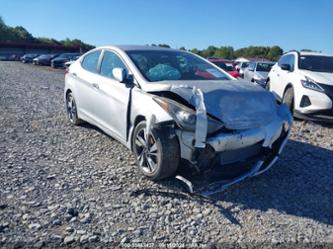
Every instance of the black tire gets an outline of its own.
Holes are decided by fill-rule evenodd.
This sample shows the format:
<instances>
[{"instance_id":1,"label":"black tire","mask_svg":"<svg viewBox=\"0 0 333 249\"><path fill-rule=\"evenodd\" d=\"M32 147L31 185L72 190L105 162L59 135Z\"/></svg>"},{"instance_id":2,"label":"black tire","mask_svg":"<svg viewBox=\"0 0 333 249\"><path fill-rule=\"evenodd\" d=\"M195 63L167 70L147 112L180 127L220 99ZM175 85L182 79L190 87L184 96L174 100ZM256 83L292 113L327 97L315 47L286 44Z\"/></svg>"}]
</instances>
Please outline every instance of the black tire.
<instances>
[{"instance_id":1,"label":"black tire","mask_svg":"<svg viewBox=\"0 0 333 249\"><path fill-rule=\"evenodd\" d=\"M82 123L82 121L83 120L79 119L77 112L77 108L75 100L73 95L72 92L68 92L66 95L66 108L67 116L71 124L76 125L78 125Z\"/></svg>"},{"instance_id":2,"label":"black tire","mask_svg":"<svg viewBox=\"0 0 333 249\"><path fill-rule=\"evenodd\" d=\"M292 87L288 87L283 96L283 98L282 103L286 104L293 115L294 111L294 92Z\"/></svg>"},{"instance_id":3,"label":"black tire","mask_svg":"<svg viewBox=\"0 0 333 249\"><path fill-rule=\"evenodd\" d=\"M167 128L157 128L151 131L151 133L148 137L148 139L145 139L146 121L142 121L138 123L134 130L132 138L132 147L134 155L136 159L137 165L140 171L146 176L152 180L159 180L167 178L173 176L176 172L178 168L180 161L180 154L179 143L178 139L176 135L171 133L171 130ZM144 145L142 144L148 140L149 142ZM142 141L143 138L146 141Z\"/></svg>"}]
</instances>

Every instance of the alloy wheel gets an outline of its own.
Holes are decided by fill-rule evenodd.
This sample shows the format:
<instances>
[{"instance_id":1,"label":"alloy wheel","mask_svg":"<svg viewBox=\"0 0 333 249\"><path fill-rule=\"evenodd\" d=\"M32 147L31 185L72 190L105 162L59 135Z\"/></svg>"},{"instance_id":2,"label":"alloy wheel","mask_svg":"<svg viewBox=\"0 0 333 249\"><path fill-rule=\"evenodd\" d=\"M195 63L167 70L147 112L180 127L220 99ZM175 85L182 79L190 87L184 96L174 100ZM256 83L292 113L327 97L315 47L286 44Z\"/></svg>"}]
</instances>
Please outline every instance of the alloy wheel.
<instances>
[{"instance_id":1,"label":"alloy wheel","mask_svg":"<svg viewBox=\"0 0 333 249\"><path fill-rule=\"evenodd\" d=\"M146 134L146 130L147 129L144 128L140 129L135 138L135 150L137 158L137 160L141 169L145 172L149 174L151 174L158 169L159 152L156 140L152 134Z\"/></svg>"},{"instance_id":2,"label":"alloy wheel","mask_svg":"<svg viewBox=\"0 0 333 249\"><path fill-rule=\"evenodd\" d=\"M77 115L77 111L75 102L73 97L71 93L70 92L67 96L66 107L67 105L67 111L68 117L71 123L75 123L75 119L78 117L76 117Z\"/></svg>"}]
</instances>

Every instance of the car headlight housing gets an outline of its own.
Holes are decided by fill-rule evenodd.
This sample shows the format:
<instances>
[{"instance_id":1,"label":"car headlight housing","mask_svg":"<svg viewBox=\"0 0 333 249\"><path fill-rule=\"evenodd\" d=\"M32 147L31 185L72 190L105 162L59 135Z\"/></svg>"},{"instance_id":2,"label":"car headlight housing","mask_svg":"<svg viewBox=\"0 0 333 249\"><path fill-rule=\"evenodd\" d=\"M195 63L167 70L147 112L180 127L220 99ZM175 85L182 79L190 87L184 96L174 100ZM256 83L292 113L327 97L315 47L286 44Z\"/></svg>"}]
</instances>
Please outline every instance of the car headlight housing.
<instances>
[{"instance_id":1,"label":"car headlight housing","mask_svg":"<svg viewBox=\"0 0 333 249\"><path fill-rule=\"evenodd\" d=\"M170 114L175 121L177 125L181 128L185 130L191 131L195 131L196 125L196 114L195 110L192 109L173 100L167 98L161 97L155 97L157 98L153 98L160 106ZM207 118L208 122L208 133L211 133L216 131L223 127L223 123L208 116Z\"/></svg>"},{"instance_id":2,"label":"car headlight housing","mask_svg":"<svg viewBox=\"0 0 333 249\"><path fill-rule=\"evenodd\" d=\"M306 76L305 75L305 80L301 80L302 86L305 88L321 92L324 92L324 89L320 86L313 80L310 78Z\"/></svg>"}]
</instances>

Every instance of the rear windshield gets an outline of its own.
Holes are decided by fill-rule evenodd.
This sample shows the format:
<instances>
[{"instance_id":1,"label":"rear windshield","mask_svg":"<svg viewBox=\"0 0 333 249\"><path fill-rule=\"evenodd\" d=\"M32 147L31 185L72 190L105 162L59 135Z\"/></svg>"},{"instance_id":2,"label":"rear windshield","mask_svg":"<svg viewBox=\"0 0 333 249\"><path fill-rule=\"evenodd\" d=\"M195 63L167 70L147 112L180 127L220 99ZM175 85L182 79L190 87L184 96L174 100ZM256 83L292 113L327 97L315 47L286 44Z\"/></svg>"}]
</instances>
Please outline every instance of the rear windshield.
<instances>
[{"instance_id":1,"label":"rear windshield","mask_svg":"<svg viewBox=\"0 0 333 249\"><path fill-rule=\"evenodd\" d=\"M299 69L301 69L319 72L324 72L333 73L333 57L331 56L326 56L308 55L306 56L300 56L299 63Z\"/></svg>"},{"instance_id":2,"label":"rear windshield","mask_svg":"<svg viewBox=\"0 0 333 249\"><path fill-rule=\"evenodd\" d=\"M138 51L127 51L127 53L141 73L148 81L152 82L168 80L230 80L231 78L222 71L208 63L207 61L189 53L185 52L169 50L171 51L163 50L140 50Z\"/></svg>"}]
</instances>

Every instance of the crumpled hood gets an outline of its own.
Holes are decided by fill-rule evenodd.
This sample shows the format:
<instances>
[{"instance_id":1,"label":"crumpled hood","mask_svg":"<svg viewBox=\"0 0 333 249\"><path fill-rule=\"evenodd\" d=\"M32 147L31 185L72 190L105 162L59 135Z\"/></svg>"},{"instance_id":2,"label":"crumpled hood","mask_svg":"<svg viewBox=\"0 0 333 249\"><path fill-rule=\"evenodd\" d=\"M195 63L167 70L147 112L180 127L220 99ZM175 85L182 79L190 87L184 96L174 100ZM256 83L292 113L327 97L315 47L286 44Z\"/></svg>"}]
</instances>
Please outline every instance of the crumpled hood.
<instances>
[{"instance_id":1,"label":"crumpled hood","mask_svg":"<svg viewBox=\"0 0 333 249\"><path fill-rule=\"evenodd\" d=\"M152 91L170 91L180 96L193 106L195 106L195 97L193 94L193 87L199 88L203 92L206 109L209 114L221 120L224 124L226 128L233 129L248 129L263 126L271 122L275 117L277 111L276 104L274 97L270 92L266 91L260 87L245 81L231 80L229 81L185 81L181 82L177 81L164 81L163 84L154 83L150 84ZM146 90L149 92L150 87L146 86Z\"/></svg>"}]
</instances>

